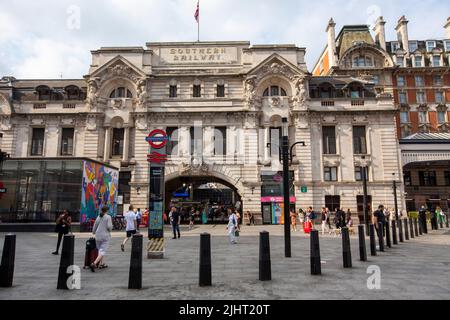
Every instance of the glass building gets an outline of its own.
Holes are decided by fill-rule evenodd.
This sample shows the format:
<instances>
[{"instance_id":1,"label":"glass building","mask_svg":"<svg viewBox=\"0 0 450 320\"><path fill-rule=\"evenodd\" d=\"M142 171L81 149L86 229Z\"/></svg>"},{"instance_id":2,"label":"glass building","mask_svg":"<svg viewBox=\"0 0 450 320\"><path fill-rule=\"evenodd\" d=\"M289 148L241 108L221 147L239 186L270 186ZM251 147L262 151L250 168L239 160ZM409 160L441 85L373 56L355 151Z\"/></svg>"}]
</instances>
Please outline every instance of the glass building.
<instances>
[{"instance_id":1,"label":"glass building","mask_svg":"<svg viewBox=\"0 0 450 320\"><path fill-rule=\"evenodd\" d=\"M117 195L118 173L117 169L98 162L87 159L50 159L12 159L4 162L0 175L0 187L4 189L5 193L0 194L0 221L4 223L47 222L54 222L61 211L65 209L72 213L73 222L85 222L96 217L101 207L106 205L110 207L110 214L114 216L117 211Z\"/></svg>"}]
</instances>

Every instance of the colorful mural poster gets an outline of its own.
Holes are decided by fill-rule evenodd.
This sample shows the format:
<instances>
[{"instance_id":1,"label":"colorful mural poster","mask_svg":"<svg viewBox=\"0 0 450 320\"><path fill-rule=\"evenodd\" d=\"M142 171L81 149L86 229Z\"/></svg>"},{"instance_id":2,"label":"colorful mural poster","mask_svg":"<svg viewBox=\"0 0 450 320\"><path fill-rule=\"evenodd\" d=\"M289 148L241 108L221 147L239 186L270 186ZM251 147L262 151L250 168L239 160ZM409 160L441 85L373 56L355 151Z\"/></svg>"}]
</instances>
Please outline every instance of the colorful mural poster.
<instances>
[{"instance_id":1,"label":"colorful mural poster","mask_svg":"<svg viewBox=\"0 0 450 320\"><path fill-rule=\"evenodd\" d=\"M117 212L118 180L119 176L118 170L113 169L106 166L105 165L90 161L83 161L83 174L81 208L81 222L85 222L97 217L102 207L107 206L110 208L109 214L114 217Z\"/></svg>"}]
</instances>

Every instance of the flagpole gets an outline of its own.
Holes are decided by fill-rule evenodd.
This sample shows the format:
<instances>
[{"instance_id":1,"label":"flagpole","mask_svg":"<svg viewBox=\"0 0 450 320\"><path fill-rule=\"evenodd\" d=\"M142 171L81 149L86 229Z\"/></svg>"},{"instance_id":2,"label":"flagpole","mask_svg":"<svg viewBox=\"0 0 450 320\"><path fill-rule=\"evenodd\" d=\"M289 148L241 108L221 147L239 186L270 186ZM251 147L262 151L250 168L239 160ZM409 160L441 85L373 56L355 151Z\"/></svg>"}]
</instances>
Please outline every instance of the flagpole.
<instances>
[{"instance_id":1,"label":"flagpole","mask_svg":"<svg viewBox=\"0 0 450 320\"><path fill-rule=\"evenodd\" d=\"M198 42L200 42L200 14L198 17ZM199 11L199 6L200 0L198 0L198 9Z\"/></svg>"}]
</instances>

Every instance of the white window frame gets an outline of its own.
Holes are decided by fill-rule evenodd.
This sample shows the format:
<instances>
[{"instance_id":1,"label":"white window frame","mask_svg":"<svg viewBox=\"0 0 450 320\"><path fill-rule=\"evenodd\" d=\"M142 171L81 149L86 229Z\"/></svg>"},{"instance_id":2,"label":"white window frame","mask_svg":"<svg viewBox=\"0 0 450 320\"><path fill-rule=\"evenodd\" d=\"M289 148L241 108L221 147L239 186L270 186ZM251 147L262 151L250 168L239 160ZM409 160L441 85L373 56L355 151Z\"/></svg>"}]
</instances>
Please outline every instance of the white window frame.
<instances>
[{"instance_id":1,"label":"white window frame","mask_svg":"<svg viewBox=\"0 0 450 320\"><path fill-rule=\"evenodd\" d=\"M424 91L417 91L416 94L416 100L418 104L425 104L426 102L426 95ZM419 95L423 96L423 101L419 101Z\"/></svg>"},{"instance_id":2,"label":"white window frame","mask_svg":"<svg viewBox=\"0 0 450 320\"><path fill-rule=\"evenodd\" d=\"M431 60L433 68L434 67L440 67L441 65L441 57L442 56L438 55L435 54L431 56ZM435 63L435 62L434 58L437 57L439 58L439 62L437 66Z\"/></svg>"},{"instance_id":3,"label":"white window frame","mask_svg":"<svg viewBox=\"0 0 450 320\"><path fill-rule=\"evenodd\" d=\"M438 90L438 91L435 92L435 99L436 103L441 104L441 103L445 103L445 99L444 92ZM437 96L437 94L440 94L442 98L441 101L438 101Z\"/></svg>"},{"instance_id":4,"label":"white window frame","mask_svg":"<svg viewBox=\"0 0 450 320\"><path fill-rule=\"evenodd\" d=\"M426 48L427 52L432 52L432 50L436 48L436 41L431 40L427 40L429 41L426 41ZM430 44L432 43L433 44L433 48L430 48L429 45Z\"/></svg>"},{"instance_id":5,"label":"white window frame","mask_svg":"<svg viewBox=\"0 0 450 320\"><path fill-rule=\"evenodd\" d=\"M439 109L438 111L437 109L437 120L438 124L442 124L447 123L447 110L443 109ZM439 114L442 113L444 114L444 121L442 122L439 121Z\"/></svg>"},{"instance_id":6,"label":"white window frame","mask_svg":"<svg viewBox=\"0 0 450 320\"><path fill-rule=\"evenodd\" d=\"M425 80L423 76L418 76L417 74L414 78L415 82L415 86L418 87L424 87L425 85ZM419 84L417 80L420 77L422 80L420 84Z\"/></svg>"},{"instance_id":7,"label":"white window frame","mask_svg":"<svg viewBox=\"0 0 450 320\"><path fill-rule=\"evenodd\" d=\"M418 114L419 124L425 124L429 123L429 115L428 111L420 110L419 109ZM422 114L425 113L425 121L423 122L421 118L421 114Z\"/></svg>"},{"instance_id":8,"label":"white window frame","mask_svg":"<svg viewBox=\"0 0 450 320\"><path fill-rule=\"evenodd\" d=\"M405 87L406 85L406 77L404 76L397 76L397 86L400 87ZM399 82L399 78L402 78L403 80L403 85L400 85Z\"/></svg>"},{"instance_id":9,"label":"white window frame","mask_svg":"<svg viewBox=\"0 0 450 320\"><path fill-rule=\"evenodd\" d=\"M390 43L391 47L391 50L394 54L400 47L400 43L398 41L394 41Z\"/></svg>"},{"instance_id":10,"label":"white window frame","mask_svg":"<svg viewBox=\"0 0 450 320\"><path fill-rule=\"evenodd\" d=\"M408 46L409 52L415 52L418 48L418 42L416 41L409 41ZM411 50L411 45L415 44L413 45L415 45L415 49L413 50Z\"/></svg>"},{"instance_id":11,"label":"white window frame","mask_svg":"<svg viewBox=\"0 0 450 320\"><path fill-rule=\"evenodd\" d=\"M450 40L444 40L444 51L446 52L450 52Z\"/></svg>"},{"instance_id":12,"label":"white window frame","mask_svg":"<svg viewBox=\"0 0 450 320\"><path fill-rule=\"evenodd\" d=\"M396 56L396 60L395 62L398 67L404 67L405 65L404 56ZM401 59L401 64L399 64L399 59Z\"/></svg>"},{"instance_id":13,"label":"white window frame","mask_svg":"<svg viewBox=\"0 0 450 320\"><path fill-rule=\"evenodd\" d=\"M406 92L399 92L399 97L398 95L399 101L399 103L402 104L407 104L408 102L408 97ZM401 96L404 96L405 98L403 102Z\"/></svg>"},{"instance_id":14,"label":"white window frame","mask_svg":"<svg viewBox=\"0 0 450 320\"><path fill-rule=\"evenodd\" d=\"M423 67L424 63L423 60L423 56L416 55L415 57L414 55L414 62L413 60L414 66L415 67ZM417 58L420 58L420 65L417 65Z\"/></svg>"},{"instance_id":15,"label":"white window frame","mask_svg":"<svg viewBox=\"0 0 450 320\"><path fill-rule=\"evenodd\" d=\"M401 124L405 124L410 123L409 111L400 111L400 122ZM402 114L406 114L407 115L405 120L407 121L402 121L403 117L402 119Z\"/></svg>"},{"instance_id":16,"label":"white window frame","mask_svg":"<svg viewBox=\"0 0 450 320\"><path fill-rule=\"evenodd\" d=\"M442 75L434 75L433 78L433 85L438 86L442 86L443 84L443 80ZM435 80L438 76L440 80L439 79L439 83L438 84Z\"/></svg>"}]
</instances>

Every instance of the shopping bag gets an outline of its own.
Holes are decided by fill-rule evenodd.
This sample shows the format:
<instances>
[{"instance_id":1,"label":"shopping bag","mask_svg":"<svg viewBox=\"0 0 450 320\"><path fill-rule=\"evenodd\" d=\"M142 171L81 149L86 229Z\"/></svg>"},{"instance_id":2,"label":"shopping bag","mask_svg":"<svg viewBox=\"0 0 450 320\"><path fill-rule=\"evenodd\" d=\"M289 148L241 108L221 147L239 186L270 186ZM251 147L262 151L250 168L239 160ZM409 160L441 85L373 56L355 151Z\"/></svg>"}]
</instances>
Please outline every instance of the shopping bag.
<instances>
[{"instance_id":1,"label":"shopping bag","mask_svg":"<svg viewBox=\"0 0 450 320\"><path fill-rule=\"evenodd\" d=\"M235 233L235 237L239 237L239 230L236 230Z\"/></svg>"}]
</instances>

